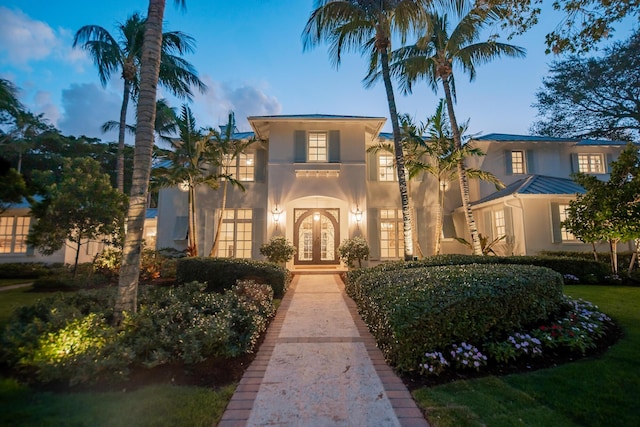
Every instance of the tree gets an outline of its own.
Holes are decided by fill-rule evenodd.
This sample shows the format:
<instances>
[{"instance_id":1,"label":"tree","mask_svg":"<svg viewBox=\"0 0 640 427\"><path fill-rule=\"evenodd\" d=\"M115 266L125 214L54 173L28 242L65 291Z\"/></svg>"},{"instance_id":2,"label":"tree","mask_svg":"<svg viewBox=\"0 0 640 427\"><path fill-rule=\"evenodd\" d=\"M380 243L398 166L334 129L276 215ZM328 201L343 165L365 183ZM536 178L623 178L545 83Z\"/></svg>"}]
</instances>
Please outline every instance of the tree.
<instances>
[{"instance_id":1,"label":"tree","mask_svg":"<svg viewBox=\"0 0 640 427\"><path fill-rule=\"evenodd\" d=\"M18 99L18 88L9 80L0 78L0 124L8 122L19 111L24 110L24 107Z\"/></svg>"},{"instance_id":2,"label":"tree","mask_svg":"<svg viewBox=\"0 0 640 427\"><path fill-rule=\"evenodd\" d=\"M614 25L627 18L634 19L640 16L640 3L636 0L554 0L552 4L554 10L563 12L563 20L556 26L554 30L546 35L547 53L559 54L568 52L573 53L583 53L595 47L598 43L611 37L614 32ZM488 3L499 3L505 6L506 13L504 26L510 26L515 28L514 34L520 34L537 24L540 17L543 0L489 0Z\"/></svg>"},{"instance_id":3,"label":"tree","mask_svg":"<svg viewBox=\"0 0 640 427\"><path fill-rule=\"evenodd\" d=\"M114 72L120 71L124 82L123 97L120 114L118 143L119 149L117 169L118 181L118 189L124 192L124 145L127 111L130 98L136 99L140 90L140 73L143 50L143 37L147 20L135 12L123 23L119 23L117 27L119 39L114 38L104 27L93 25L84 26L76 32L73 45L75 47L79 45L89 53L97 67L101 84L105 87ZM177 97L191 99L192 94L191 85L203 92L207 86L199 79L193 66L180 56L192 52L195 44L193 38L179 31L162 33L159 73L159 83Z\"/></svg>"},{"instance_id":4,"label":"tree","mask_svg":"<svg viewBox=\"0 0 640 427\"><path fill-rule=\"evenodd\" d=\"M251 145L256 141L255 137L244 139L238 139L234 138L234 132L236 131L234 114L231 112L228 118L228 123L223 127L222 131L211 130L213 156L221 170L220 177L223 181L221 208L219 211L215 235L212 247L209 256L214 258L218 251L224 215L226 204L228 185L236 186L242 191L246 191L238 177L233 177L233 172L237 159Z\"/></svg>"},{"instance_id":5,"label":"tree","mask_svg":"<svg viewBox=\"0 0 640 427\"><path fill-rule=\"evenodd\" d=\"M462 140L453 105L455 100L454 64L460 66L462 70L468 73L472 82L475 77L475 67L502 56L521 57L526 53L522 48L498 42L490 38L485 42L476 42L484 29L500 20L503 15L503 8L485 4L477 8L473 8L473 1L448 1L441 14L433 12L427 13L426 24L426 32L414 45L403 47L393 53L394 61L391 66L392 73L399 81L403 91L410 93L414 83L424 79L436 93L440 81L444 92L456 150L462 150ZM466 220L471 239L474 254L482 255L482 248L470 203L468 179L463 159L458 159L458 178ZM455 28L449 32L449 16L446 12L452 12L458 22ZM369 82L374 81L379 76L372 72L368 77Z\"/></svg>"},{"instance_id":6,"label":"tree","mask_svg":"<svg viewBox=\"0 0 640 427\"><path fill-rule=\"evenodd\" d=\"M610 177L608 181L602 181L593 175L582 173L574 173L574 180L587 191L584 195L577 195L576 200L570 203L569 218L564 224L568 231L576 233L589 240L599 237L609 242L611 257L611 269L614 274L618 274L617 253L617 243L640 238L640 181L640 154L636 145L629 143L617 160L611 163ZM587 223L578 222L580 213ZM589 234L585 235L583 230L587 230Z\"/></svg>"},{"instance_id":7,"label":"tree","mask_svg":"<svg viewBox=\"0 0 640 427\"><path fill-rule=\"evenodd\" d=\"M445 193L449 183L457 179L459 171L459 162L471 156L484 156L485 153L469 144L463 144L461 149L457 149L451 128L444 108L445 102L441 99L433 116L429 117L426 123L419 128L419 134L424 136L420 138L431 161L423 168L438 180L438 209L436 220L434 242L434 255L440 253ZM504 184L490 172L469 168L464 168L468 178L486 181L494 184L497 190L504 188ZM459 130L459 135L464 135L468 123L464 123ZM483 245L481 240L481 247L486 255L488 245Z\"/></svg>"},{"instance_id":8,"label":"tree","mask_svg":"<svg viewBox=\"0 0 640 427\"><path fill-rule=\"evenodd\" d=\"M404 254L405 260L413 259L413 247L410 209L401 137L398 116L389 68L389 58L392 38L397 35L403 44L409 32L415 28L423 16L422 1L397 0L393 1L361 0L316 0L314 9L306 24L303 34L304 49L312 48L324 41L330 44L329 51L330 58L336 67L340 65L342 52L357 51L369 55L369 72L377 71L380 67L385 87L391 122L393 131L395 159L402 208L404 239Z\"/></svg>"},{"instance_id":9,"label":"tree","mask_svg":"<svg viewBox=\"0 0 640 427\"><path fill-rule=\"evenodd\" d=\"M38 248L41 253L49 255L62 248L68 240L73 244L76 253L74 267L74 277L81 245L90 241L99 241L111 244L120 243L121 229L126 203L126 197L111 186L108 175L102 172L99 163L89 158L79 158L64 161L62 178L60 182L51 182L54 178L53 174L44 172L39 174L40 183L48 187L43 199L32 203L32 212L37 221L29 232L27 242Z\"/></svg>"},{"instance_id":10,"label":"tree","mask_svg":"<svg viewBox=\"0 0 640 427\"><path fill-rule=\"evenodd\" d=\"M27 187L22 175L17 172L16 169L10 168L9 162L2 158L0 158L0 215L13 205L21 202L28 197Z\"/></svg>"},{"instance_id":11,"label":"tree","mask_svg":"<svg viewBox=\"0 0 640 427\"><path fill-rule=\"evenodd\" d=\"M605 50L603 56L587 58L580 56L572 56L566 59L552 63L549 76L543 80L543 88L536 93L538 114L542 118L532 125L532 133L558 137L597 138L606 138L614 140L640 140L640 64L640 31L636 31L626 42L616 44Z\"/></svg>"},{"instance_id":12,"label":"tree","mask_svg":"<svg viewBox=\"0 0 640 427\"><path fill-rule=\"evenodd\" d=\"M16 169L18 173L22 173L22 161L24 153L38 144L40 137L45 133L53 131L53 127L47 124L43 114L36 115L26 110L19 109L12 112L11 117L11 125L6 133L0 139L0 147L3 153L8 152L13 152L17 154L17 162Z\"/></svg>"},{"instance_id":13,"label":"tree","mask_svg":"<svg viewBox=\"0 0 640 427\"><path fill-rule=\"evenodd\" d=\"M188 197L189 224L188 229L188 253L193 256L199 256L197 229L198 231L196 198L198 185L204 184L212 188L217 188L219 176L208 172L207 168L213 159L213 152L210 133L204 133L202 129L197 129L194 117L188 105L182 105L181 114L177 121L179 132L179 141L172 141L173 150L168 152L166 157L170 164L169 166L162 166L154 169L152 179L153 186L163 188L176 186L187 191Z\"/></svg>"},{"instance_id":14,"label":"tree","mask_svg":"<svg viewBox=\"0 0 640 427\"><path fill-rule=\"evenodd\" d=\"M156 99L163 40L162 28L165 5L165 0L149 0L149 6L143 41L140 65L140 87L137 108L137 124L134 155L134 170L127 220L127 230L124 243L122 263L120 271L118 289L114 311L114 320L117 325L122 321L125 312L137 312L137 295L143 240L143 234L154 141L154 127L156 112ZM184 0L175 0L176 4L185 6Z\"/></svg>"}]
</instances>

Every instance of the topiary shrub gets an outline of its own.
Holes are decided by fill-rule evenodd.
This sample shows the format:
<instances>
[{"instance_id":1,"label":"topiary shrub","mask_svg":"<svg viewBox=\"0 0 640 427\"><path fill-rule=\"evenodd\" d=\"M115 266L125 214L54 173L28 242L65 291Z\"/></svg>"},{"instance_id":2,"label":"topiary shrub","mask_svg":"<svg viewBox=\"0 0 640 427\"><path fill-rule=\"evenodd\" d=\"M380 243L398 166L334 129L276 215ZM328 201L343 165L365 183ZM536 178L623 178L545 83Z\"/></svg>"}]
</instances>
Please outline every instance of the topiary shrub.
<instances>
[{"instance_id":1,"label":"topiary shrub","mask_svg":"<svg viewBox=\"0 0 640 427\"><path fill-rule=\"evenodd\" d=\"M296 252L296 248L284 237L273 237L269 242L262 245L259 250L261 254L267 258L269 262L276 263L285 263L292 259Z\"/></svg>"},{"instance_id":2,"label":"topiary shrub","mask_svg":"<svg viewBox=\"0 0 640 427\"><path fill-rule=\"evenodd\" d=\"M354 299L364 320L387 358L401 371L412 371L418 366L424 354L435 349L443 349L460 342L472 343L481 341L486 335L510 332L547 318L560 307L563 300L561 276L547 268L511 265L471 265L425 267L392 271L370 271L362 274L346 287L348 295Z\"/></svg>"},{"instance_id":3,"label":"topiary shrub","mask_svg":"<svg viewBox=\"0 0 640 427\"><path fill-rule=\"evenodd\" d=\"M366 240L359 236L357 236L350 239L345 239L338 248L339 255L342 261L347 264L349 268L355 268L355 261L358 261L358 268L362 268L362 260L367 260L370 254L370 249Z\"/></svg>"},{"instance_id":4,"label":"topiary shrub","mask_svg":"<svg viewBox=\"0 0 640 427\"><path fill-rule=\"evenodd\" d=\"M176 283L185 283L196 281L208 284L207 291L221 292L232 287L238 280L252 280L270 285L276 298L282 298L291 280L288 270L272 263L242 259L214 258L187 257L178 260L176 270Z\"/></svg>"}]
</instances>

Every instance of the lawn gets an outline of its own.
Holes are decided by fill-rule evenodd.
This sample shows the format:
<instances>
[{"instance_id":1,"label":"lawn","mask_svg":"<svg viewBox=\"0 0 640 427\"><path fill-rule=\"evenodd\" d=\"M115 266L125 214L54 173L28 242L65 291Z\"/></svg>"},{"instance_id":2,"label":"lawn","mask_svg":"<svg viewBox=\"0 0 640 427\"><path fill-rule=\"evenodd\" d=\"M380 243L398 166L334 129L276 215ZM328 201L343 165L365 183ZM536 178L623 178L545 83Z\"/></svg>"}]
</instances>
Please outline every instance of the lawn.
<instances>
[{"instance_id":1,"label":"lawn","mask_svg":"<svg viewBox=\"0 0 640 427\"><path fill-rule=\"evenodd\" d=\"M575 298L583 298L596 304L622 326L625 336L603 356L529 373L462 381L416 390L413 395L424 410L432 427L457 426L528 426L636 426L640 424L640 346L640 288L601 286L573 286L565 287L565 293Z\"/></svg>"}]
</instances>

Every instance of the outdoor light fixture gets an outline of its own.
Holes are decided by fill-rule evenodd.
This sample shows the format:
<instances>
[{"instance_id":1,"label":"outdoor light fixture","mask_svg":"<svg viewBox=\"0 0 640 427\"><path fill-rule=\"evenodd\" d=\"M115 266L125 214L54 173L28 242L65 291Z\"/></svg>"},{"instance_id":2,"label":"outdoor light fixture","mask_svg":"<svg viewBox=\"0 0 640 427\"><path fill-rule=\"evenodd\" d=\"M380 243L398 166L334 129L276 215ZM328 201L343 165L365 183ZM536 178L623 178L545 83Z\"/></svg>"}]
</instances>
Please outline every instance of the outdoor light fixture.
<instances>
[{"instance_id":1,"label":"outdoor light fixture","mask_svg":"<svg viewBox=\"0 0 640 427\"><path fill-rule=\"evenodd\" d=\"M362 221L362 211L357 207L355 212L354 214L356 222L359 223Z\"/></svg>"},{"instance_id":2,"label":"outdoor light fixture","mask_svg":"<svg viewBox=\"0 0 640 427\"><path fill-rule=\"evenodd\" d=\"M186 192L189 190L189 181L187 180L185 180L178 184L179 191Z\"/></svg>"},{"instance_id":3,"label":"outdoor light fixture","mask_svg":"<svg viewBox=\"0 0 640 427\"><path fill-rule=\"evenodd\" d=\"M280 216L282 213L283 212L279 210L277 206L272 210L272 216L273 220L276 224L279 223L280 217Z\"/></svg>"},{"instance_id":4,"label":"outdoor light fixture","mask_svg":"<svg viewBox=\"0 0 640 427\"><path fill-rule=\"evenodd\" d=\"M320 213L316 211L316 212L313 213L313 220L315 221L319 221L320 219Z\"/></svg>"}]
</instances>

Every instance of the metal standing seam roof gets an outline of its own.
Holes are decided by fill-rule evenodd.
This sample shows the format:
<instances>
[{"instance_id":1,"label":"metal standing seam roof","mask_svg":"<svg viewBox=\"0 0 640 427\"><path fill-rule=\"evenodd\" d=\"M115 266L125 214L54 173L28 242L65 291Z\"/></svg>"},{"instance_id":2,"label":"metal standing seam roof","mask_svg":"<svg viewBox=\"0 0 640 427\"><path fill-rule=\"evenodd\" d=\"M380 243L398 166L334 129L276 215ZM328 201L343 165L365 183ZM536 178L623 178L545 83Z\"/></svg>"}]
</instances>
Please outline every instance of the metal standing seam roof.
<instances>
[{"instance_id":1,"label":"metal standing seam roof","mask_svg":"<svg viewBox=\"0 0 640 427\"><path fill-rule=\"evenodd\" d=\"M548 142L571 143L583 146L587 145L592 146L623 146L628 143L624 141L617 141L594 139L566 138L561 138L544 136L526 135L492 133L472 139L478 141L514 142Z\"/></svg>"},{"instance_id":2,"label":"metal standing seam roof","mask_svg":"<svg viewBox=\"0 0 640 427\"><path fill-rule=\"evenodd\" d=\"M472 203L472 205L476 205L499 199L511 195L566 195L585 194L585 189L570 179L538 175L529 175L486 197Z\"/></svg>"}]
</instances>

